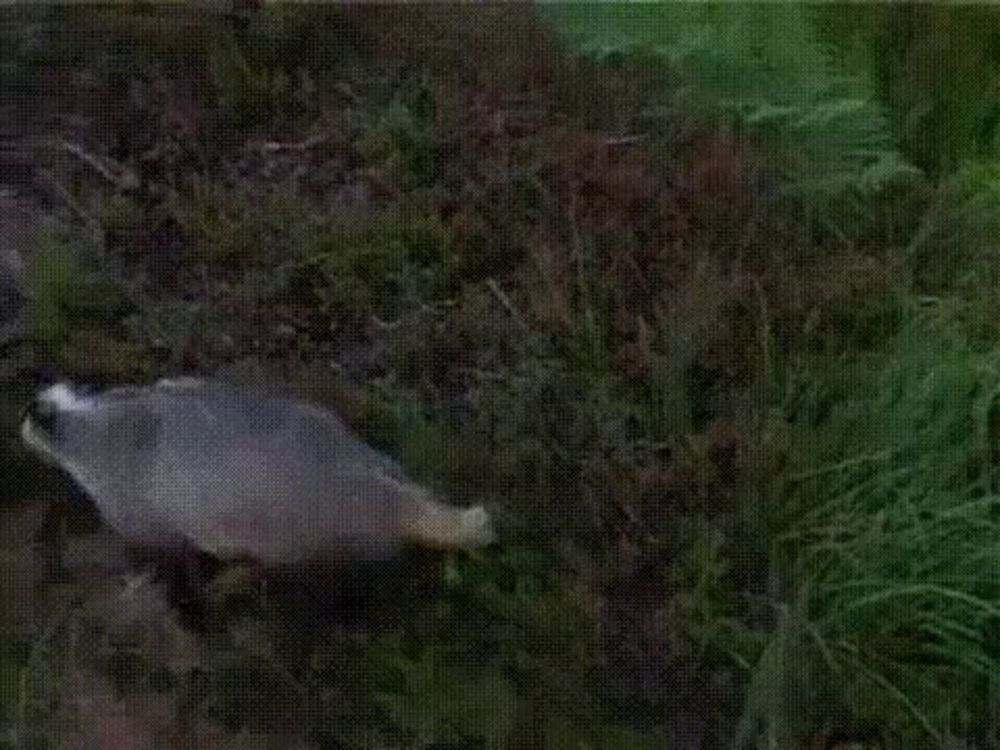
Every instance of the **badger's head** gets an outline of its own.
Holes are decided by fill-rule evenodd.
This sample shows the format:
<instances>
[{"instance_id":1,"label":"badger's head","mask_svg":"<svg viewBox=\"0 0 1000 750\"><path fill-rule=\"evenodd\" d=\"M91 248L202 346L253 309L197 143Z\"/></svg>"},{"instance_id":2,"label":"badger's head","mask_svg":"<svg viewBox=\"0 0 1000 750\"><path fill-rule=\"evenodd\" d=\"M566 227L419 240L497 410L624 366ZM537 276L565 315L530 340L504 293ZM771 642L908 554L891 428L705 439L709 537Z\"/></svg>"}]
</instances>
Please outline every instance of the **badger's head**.
<instances>
[{"instance_id":1,"label":"badger's head","mask_svg":"<svg viewBox=\"0 0 1000 750\"><path fill-rule=\"evenodd\" d=\"M48 461L64 467L75 462L82 447L88 444L88 435L93 429L94 420L98 413L97 403L93 396L79 392L66 383L60 383L44 389L22 412L21 427L21 436L25 444L39 455Z\"/></svg>"}]
</instances>

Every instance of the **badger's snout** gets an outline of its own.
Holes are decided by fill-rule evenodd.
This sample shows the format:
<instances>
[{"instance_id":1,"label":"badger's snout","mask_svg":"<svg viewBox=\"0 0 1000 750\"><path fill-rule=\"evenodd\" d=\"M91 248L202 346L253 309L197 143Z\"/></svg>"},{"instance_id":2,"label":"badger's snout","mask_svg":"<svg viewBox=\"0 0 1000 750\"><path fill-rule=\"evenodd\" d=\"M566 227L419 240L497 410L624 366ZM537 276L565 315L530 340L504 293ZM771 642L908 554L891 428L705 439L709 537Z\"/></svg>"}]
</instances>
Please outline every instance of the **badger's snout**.
<instances>
[{"instance_id":1,"label":"badger's snout","mask_svg":"<svg viewBox=\"0 0 1000 750\"><path fill-rule=\"evenodd\" d=\"M92 400L78 394L67 384L61 383L48 387L22 409L20 420L22 439L27 446L44 457L50 459L56 459L55 453L60 451L67 435L68 423L76 420L93 407Z\"/></svg>"},{"instance_id":2,"label":"badger's snout","mask_svg":"<svg viewBox=\"0 0 1000 750\"><path fill-rule=\"evenodd\" d=\"M54 432L57 416L57 409L55 405L48 401L36 398L22 409L19 420L23 428L28 426L45 434L50 434Z\"/></svg>"},{"instance_id":3,"label":"badger's snout","mask_svg":"<svg viewBox=\"0 0 1000 750\"><path fill-rule=\"evenodd\" d=\"M36 398L22 410L20 434L23 444L48 463L58 464L53 445L58 442L57 413L54 406Z\"/></svg>"}]
</instances>

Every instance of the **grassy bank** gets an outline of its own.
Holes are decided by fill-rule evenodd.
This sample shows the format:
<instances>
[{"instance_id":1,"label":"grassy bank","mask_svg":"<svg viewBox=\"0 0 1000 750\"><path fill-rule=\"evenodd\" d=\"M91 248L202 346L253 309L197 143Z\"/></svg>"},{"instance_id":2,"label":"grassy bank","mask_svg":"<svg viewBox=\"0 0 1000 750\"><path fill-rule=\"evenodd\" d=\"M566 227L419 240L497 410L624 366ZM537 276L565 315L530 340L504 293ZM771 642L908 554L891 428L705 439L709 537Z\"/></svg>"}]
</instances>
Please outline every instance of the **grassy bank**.
<instances>
[{"instance_id":1,"label":"grassy bank","mask_svg":"<svg viewBox=\"0 0 1000 750\"><path fill-rule=\"evenodd\" d=\"M459 502L484 503L496 514L503 545L480 556L410 554L392 569L360 571L368 590L323 613L257 589L226 586L214 591L204 635L192 642L167 609L147 618L113 616L122 593L96 574L56 583L27 551L33 538L79 555L95 519L59 530L31 511L61 488L11 498L2 565L31 584L2 594L17 606L0 642L0 701L11 747L60 747L60 736L217 745L299 741L322 748L552 748L817 747L835 739L896 747L987 747L996 742L997 586L996 328L992 321L995 172L984 150L960 169L911 134L897 107L922 93L900 68L862 76L865 45L889 43L852 15L817 26L783 16L762 39L790 39L800 72L727 34L727 23L692 11L675 38L646 40L620 18L617 37L601 38L587 19L524 8L484 9L283 7L227 18L145 6L124 11L53 9L5 26L0 78L32 92L54 141L40 158L74 232L40 237L28 273L33 344L16 354L20 366L93 382L141 381L179 372L286 383L338 410L366 439L400 460L410 474ZM880 30L889 34L906 19L871 10ZM939 38L953 42L971 31L958 22ZM99 707L81 719L81 699ZM914 34L932 39L917 17Z\"/></svg>"}]
</instances>

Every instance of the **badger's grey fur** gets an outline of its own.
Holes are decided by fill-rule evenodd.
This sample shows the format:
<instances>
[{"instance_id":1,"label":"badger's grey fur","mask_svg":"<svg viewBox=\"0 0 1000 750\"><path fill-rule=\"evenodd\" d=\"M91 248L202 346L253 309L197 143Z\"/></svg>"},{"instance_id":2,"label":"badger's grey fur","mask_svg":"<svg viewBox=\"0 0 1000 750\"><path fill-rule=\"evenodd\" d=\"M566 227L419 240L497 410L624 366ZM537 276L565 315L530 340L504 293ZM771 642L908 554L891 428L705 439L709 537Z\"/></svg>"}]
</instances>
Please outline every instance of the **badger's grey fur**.
<instances>
[{"instance_id":1,"label":"badger's grey fur","mask_svg":"<svg viewBox=\"0 0 1000 750\"><path fill-rule=\"evenodd\" d=\"M21 434L27 445L68 472L90 494L107 523L132 542L153 546L190 545L221 558L249 557L265 564L293 563L325 558L390 553L404 540L432 546L478 547L495 540L490 518L483 508L460 509L436 501L427 490L409 481L395 462L358 440L338 417L314 405L293 399L257 394L220 383L181 378L141 387L125 387L90 395L63 383L46 388L25 412Z\"/></svg>"}]
</instances>

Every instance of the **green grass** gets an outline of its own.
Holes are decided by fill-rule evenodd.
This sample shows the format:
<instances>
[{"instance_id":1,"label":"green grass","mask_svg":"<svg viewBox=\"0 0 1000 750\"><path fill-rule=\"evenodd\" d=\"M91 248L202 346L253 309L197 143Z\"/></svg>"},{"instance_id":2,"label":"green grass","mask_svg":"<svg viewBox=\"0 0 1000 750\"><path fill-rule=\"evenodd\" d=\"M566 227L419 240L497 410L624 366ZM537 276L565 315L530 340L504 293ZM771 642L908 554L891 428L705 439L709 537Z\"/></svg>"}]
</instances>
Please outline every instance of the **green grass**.
<instances>
[{"instance_id":1,"label":"green grass","mask_svg":"<svg viewBox=\"0 0 1000 750\"><path fill-rule=\"evenodd\" d=\"M981 734L997 672L996 622L1000 611L1000 581L993 574L1000 564L1000 497L997 493L996 437L991 428L1000 379L996 355L978 353L953 329L925 316L916 318L884 349L884 364L870 364L853 383L841 384L828 414L818 421L800 418L791 424L797 469L785 482L785 492L769 499L785 516L769 532L774 568L784 580L787 594L773 601L779 623L753 667L741 742L750 741L762 723L770 734L787 739L821 722L823 711L848 710L856 724L872 723L908 738L908 747L936 747L946 734Z\"/></svg>"}]
</instances>

